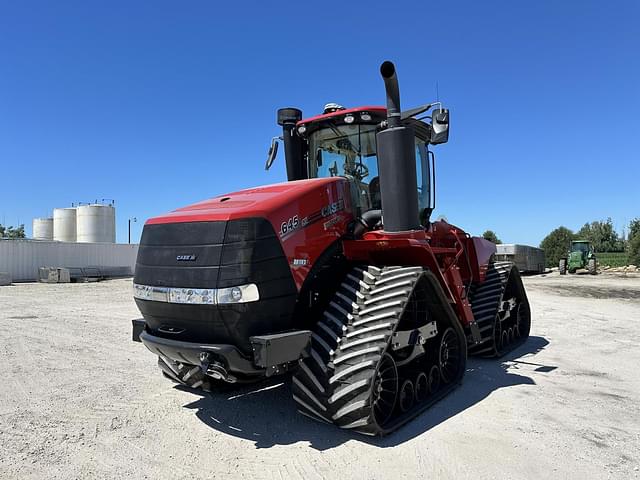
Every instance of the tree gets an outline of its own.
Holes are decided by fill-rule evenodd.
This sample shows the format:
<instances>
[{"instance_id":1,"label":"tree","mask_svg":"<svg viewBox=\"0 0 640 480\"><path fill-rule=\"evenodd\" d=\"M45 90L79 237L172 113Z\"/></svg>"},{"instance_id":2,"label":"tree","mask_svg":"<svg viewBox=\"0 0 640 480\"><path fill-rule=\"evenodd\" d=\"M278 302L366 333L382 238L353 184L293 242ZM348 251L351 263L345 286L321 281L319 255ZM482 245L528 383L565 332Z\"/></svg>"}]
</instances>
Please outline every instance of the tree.
<instances>
[{"instance_id":1,"label":"tree","mask_svg":"<svg viewBox=\"0 0 640 480\"><path fill-rule=\"evenodd\" d=\"M22 224L17 227L9 227L7 234L8 238L25 238L24 224Z\"/></svg>"},{"instance_id":2,"label":"tree","mask_svg":"<svg viewBox=\"0 0 640 480\"><path fill-rule=\"evenodd\" d=\"M624 250L624 243L615 232L611 218L604 221L594 221L590 223L586 223L578 232L576 236L579 239L589 240L596 252L618 252Z\"/></svg>"},{"instance_id":3,"label":"tree","mask_svg":"<svg viewBox=\"0 0 640 480\"><path fill-rule=\"evenodd\" d=\"M495 244L501 244L502 242L492 230L486 230L482 235L483 238L492 242Z\"/></svg>"},{"instance_id":4,"label":"tree","mask_svg":"<svg viewBox=\"0 0 640 480\"><path fill-rule=\"evenodd\" d=\"M7 238L12 239L21 238L25 238L24 223L17 227L10 226L6 227L0 224L0 238Z\"/></svg>"},{"instance_id":5,"label":"tree","mask_svg":"<svg viewBox=\"0 0 640 480\"><path fill-rule=\"evenodd\" d=\"M575 237L573 232L569 229L563 226L560 226L548 234L541 242L540 247L545 251L546 262L548 267L558 266L560 258L566 257L571 245L571 242Z\"/></svg>"},{"instance_id":6,"label":"tree","mask_svg":"<svg viewBox=\"0 0 640 480\"><path fill-rule=\"evenodd\" d=\"M627 239L629 246L630 246L633 239L634 238L640 234L640 218L636 218L630 221Z\"/></svg>"},{"instance_id":7,"label":"tree","mask_svg":"<svg viewBox=\"0 0 640 480\"><path fill-rule=\"evenodd\" d=\"M636 233L631 239L628 243L628 247L629 253L628 263L633 265L640 266L640 234Z\"/></svg>"}]
</instances>

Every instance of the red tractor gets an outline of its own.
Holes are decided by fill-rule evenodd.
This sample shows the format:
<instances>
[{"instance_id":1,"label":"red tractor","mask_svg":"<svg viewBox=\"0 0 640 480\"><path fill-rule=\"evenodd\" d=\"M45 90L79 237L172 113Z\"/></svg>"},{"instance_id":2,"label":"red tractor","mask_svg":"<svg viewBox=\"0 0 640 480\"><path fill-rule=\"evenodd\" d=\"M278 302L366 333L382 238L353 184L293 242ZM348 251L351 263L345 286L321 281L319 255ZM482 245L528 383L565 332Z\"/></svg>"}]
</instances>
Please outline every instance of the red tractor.
<instances>
[{"instance_id":1,"label":"red tractor","mask_svg":"<svg viewBox=\"0 0 640 480\"><path fill-rule=\"evenodd\" d=\"M225 194L148 220L143 231L134 278L134 298L144 318L133 322L133 337L154 353L165 376L183 385L211 390L228 383L252 382L291 371L293 397L301 414L369 435L384 435L400 426L452 391L462 380L468 353L498 357L523 342L530 333L530 308L518 271L509 263L493 263L494 245L444 221L430 221L435 202L434 155L428 146L448 141L449 111L435 103L402 112L394 64L384 61L380 70L386 87L387 108L371 106L348 109L329 103L323 114L304 120L298 108L279 109L277 122L282 126L288 182ZM266 168L275 160L278 142L273 140Z\"/></svg>"}]
</instances>

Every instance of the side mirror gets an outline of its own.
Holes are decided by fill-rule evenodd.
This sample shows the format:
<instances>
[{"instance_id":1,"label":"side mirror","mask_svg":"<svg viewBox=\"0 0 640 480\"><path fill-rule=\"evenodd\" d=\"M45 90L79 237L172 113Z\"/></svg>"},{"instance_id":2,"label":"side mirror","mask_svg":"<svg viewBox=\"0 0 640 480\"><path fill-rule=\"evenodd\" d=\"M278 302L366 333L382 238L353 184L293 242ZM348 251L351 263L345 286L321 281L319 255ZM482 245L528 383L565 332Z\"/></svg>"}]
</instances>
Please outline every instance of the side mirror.
<instances>
[{"instance_id":1,"label":"side mirror","mask_svg":"<svg viewBox=\"0 0 640 480\"><path fill-rule=\"evenodd\" d=\"M448 142L449 128L449 110L441 108L432 111L432 129L430 143L433 144L440 144Z\"/></svg>"},{"instance_id":2,"label":"side mirror","mask_svg":"<svg viewBox=\"0 0 640 480\"><path fill-rule=\"evenodd\" d=\"M316 165L317 167L321 167L322 165L322 149L318 148L316 151L315 159L316 161Z\"/></svg>"},{"instance_id":3,"label":"side mirror","mask_svg":"<svg viewBox=\"0 0 640 480\"><path fill-rule=\"evenodd\" d=\"M269 170L273 163L277 155L279 143L278 142L279 137L273 137L271 143L268 153L267 161L266 162L265 166L265 170Z\"/></svg>"}]
</instances>

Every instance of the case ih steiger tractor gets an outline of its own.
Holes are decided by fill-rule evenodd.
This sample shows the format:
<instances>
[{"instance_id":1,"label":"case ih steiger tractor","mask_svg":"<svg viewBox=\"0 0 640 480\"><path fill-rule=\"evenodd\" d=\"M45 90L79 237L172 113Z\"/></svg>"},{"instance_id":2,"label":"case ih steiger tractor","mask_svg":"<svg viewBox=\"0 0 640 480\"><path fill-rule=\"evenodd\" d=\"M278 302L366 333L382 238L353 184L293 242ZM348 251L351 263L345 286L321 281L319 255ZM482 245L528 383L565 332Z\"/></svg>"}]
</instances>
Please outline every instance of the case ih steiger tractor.
<instances>
[{"instance_id":1,"label":"case ih steiger tractor","mask_svg":"<svg viewBox=\"0 0 640 480\"><path fill-rule=\"evenodd\" d=\"M291 371L293 397L301 414L371 436L389 433L449 393L462 380L468 353L498 357L524 341L530 330L530 308L519 274L511 263L492 263L495 245L444 221L430 221L435 202L434 156L428 146L448 141L449 111L435 103L402 112L394 64L385 61L380 70L386 87L387 108L370 106L347 109L330 103L323 114L304 120L299 109L286 108L278 110L289 182L226 194L147 220L143 231L134 278L134 298L144 318L133 322L133 336L156 355L164 375L183 385L211 390L228 383L252 382ZM267 163L267 169L275 158L278 143L274 138ZM418 118L432 108L432 116Z\"/></svg>"},{"instance_id":2,"label":"case ih steiger tractor","mask_svg":"<svg viewBox=\"0 0 640 480\"><path fill-rule=\"evenodd\" d=\"M564 257L559 260L559 273L562 275L566 275L567 271L572 274L576 272L577 269L582 269L586 268L591 275L597 275L597 261L595 253L591 243L587 240L576 240L571 242L571 247L567 257Z\"/></svg>"}]
</instances>

